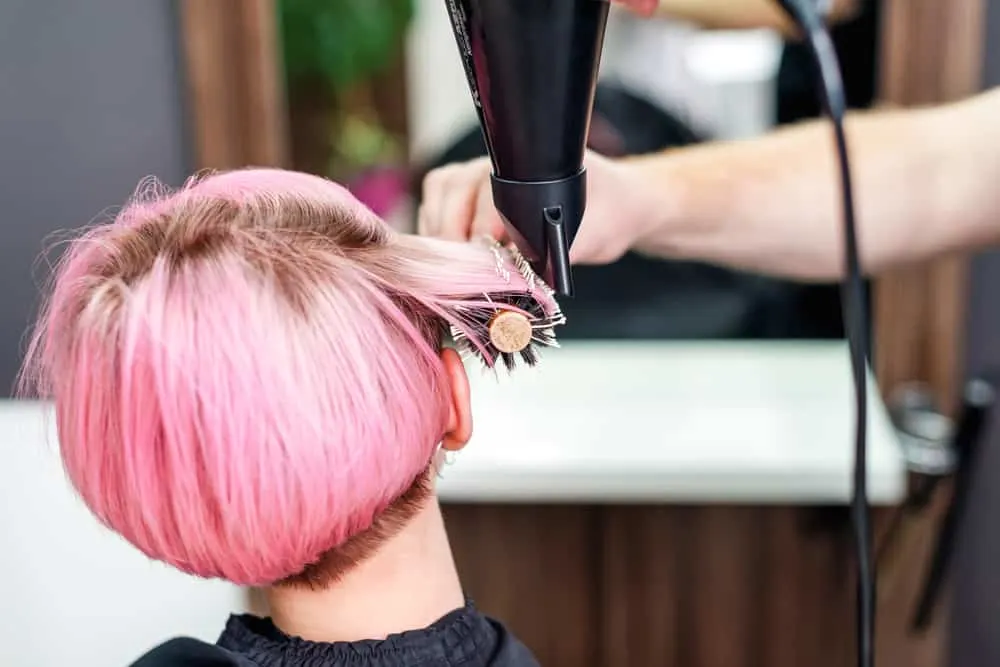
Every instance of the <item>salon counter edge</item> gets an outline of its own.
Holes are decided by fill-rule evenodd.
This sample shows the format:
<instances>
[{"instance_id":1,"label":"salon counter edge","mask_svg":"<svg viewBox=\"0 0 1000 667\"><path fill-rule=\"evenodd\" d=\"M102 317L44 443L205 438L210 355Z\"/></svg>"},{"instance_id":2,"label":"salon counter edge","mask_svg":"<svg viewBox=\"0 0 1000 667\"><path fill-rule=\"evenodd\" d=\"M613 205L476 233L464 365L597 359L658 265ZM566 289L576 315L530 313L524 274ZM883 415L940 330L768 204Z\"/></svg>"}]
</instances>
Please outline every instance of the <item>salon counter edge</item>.
<instances>
[{"instance_id":1,"label":"salon counter edge","mask_svg":"<svg viewBox=\"0 0 1000 667\"><path fill-rule=\"evenodd\" d=\"M444 469L439 489L444 502L467 503L720 504L846 505L851 495L855 424L852 381L847 346L842 341L706 342L569 341L561 349L545 350L542 363L536 368L493 374L469 364L475 421L473 441ZM875 383L869 376L869 498L875 506L901 503L906 491L907 472L897 436Z\"/></svg>"},{"instance_id":2,"label":"salon counter edge","mask_svg":"<svg viewBox=\"0 0 1000 667\"><path fill-rule=\"evenodd\" d=\"M839 342L799 343L572 341L560 349L545 350L543 362L536 368L495 375L470 365L475 429L473 440L442 472L439 488L444 503L632 504L754 504L813 505L846 503L850 496L854 417L847 347ZM906 484L906 471L899 444L873 381L869 401L869 496L874 505L893 505L903 500ZM6 400L0 402L0 458L8 446L49 448L55 459L56 434L49 407L41 402Z\"/></svg>"}]
</instances>

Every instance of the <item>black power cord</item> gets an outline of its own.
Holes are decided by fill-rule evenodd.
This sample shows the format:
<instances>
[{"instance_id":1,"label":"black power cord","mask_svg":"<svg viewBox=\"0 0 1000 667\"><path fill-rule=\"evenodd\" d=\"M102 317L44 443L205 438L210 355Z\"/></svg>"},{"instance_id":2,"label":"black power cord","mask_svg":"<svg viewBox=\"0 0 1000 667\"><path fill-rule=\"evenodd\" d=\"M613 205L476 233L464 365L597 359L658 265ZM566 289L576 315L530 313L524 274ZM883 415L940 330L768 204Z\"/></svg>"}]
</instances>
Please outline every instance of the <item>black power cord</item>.
<instances>
[{"instance_id":1,"label":"black power cord","mask_svg":"<svg viewBox=\"0 0 1000 667\"><path fill-rule=\"evenodd\" d=\"M817 69L821 92L821 99L832 122L841 178L845 250L845 274L842 286L844 322L849 348L854 383L856 412L855 452L853 478L853 488L850 511L854 533L858 568L857 603L857 667L874 667L875 597L875 578L870 511L867 494L867 370L869 358L869 323L858 249L854 201L844 121L847 106L839 62L832 40L817 6L817 0L777 0L797 25L807 43Z\"/></svg>"}]
</instances>

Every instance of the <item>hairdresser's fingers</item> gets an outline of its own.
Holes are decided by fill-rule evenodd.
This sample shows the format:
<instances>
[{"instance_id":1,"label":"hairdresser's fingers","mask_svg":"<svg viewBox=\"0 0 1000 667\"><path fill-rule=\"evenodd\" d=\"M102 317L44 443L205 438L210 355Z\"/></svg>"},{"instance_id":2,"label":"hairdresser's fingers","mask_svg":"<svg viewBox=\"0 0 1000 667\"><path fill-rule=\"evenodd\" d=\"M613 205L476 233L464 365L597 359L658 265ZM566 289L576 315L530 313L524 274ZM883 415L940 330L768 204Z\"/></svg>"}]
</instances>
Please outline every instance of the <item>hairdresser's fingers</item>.
<instances>
[{"instance_id":1,"label":"hairdresser's fingers","mask_svg":"<svg viewBox=\"0 0 1000 667\"><path fill-rule=\"evenodd\" d=\"M422 185L421 204L418 214L418 232L422 235L437 236L441 221L440 209L442 201L450 183L461 169L463 165L455 164L438 168L431 171L425 176Z\"/></svg>"},{"instance_id":2,"label":"hairdresser's fingers","mask_svg":"<svg viewBox=\"0 0 1000 667\"><path fill-rule=\"evenodd\" d=\"M455 241L467 241L473 235L473 226L477 189L475 184L465 181L455 183L443 193L440 205L440 217L435 235L440 238Z\"/></svg>"},{"instance_id":3,"label":"hairdresser's fingers","mask_svg":"<svg viewBox=\"0 0 1000 667\"><path fill-rule=\"evenodd\" d=\"M480 160L461 165L460 169L456 170L442 191L436 235L447 240L467 241L475 234L474 225L478 194L482 183L488 181L488 163Z\"/></svg>"},{"instance_id":4,"label":"hairdresser's fingers","mask_svg":"<svg viewBox=\"0 0 1000 667\"><path fill-rule=\"evenodd\" d=\"M418 235L423 236L429 235L428 230L427 216L426 209L422 202L417 211L417 223L416 227Z\"/></svg>"},{"instance_id":5,"label":"hairdresser's fingers","mask_svg":"<svg viewBox=\"0 0 1000 667\"><path fill-rule=\"evenodd\" d=\"M423 202L418 219L419 233L454 240L468 240L472 232L473 217L478 189L483 181L488 181L489 163L485 158L465 163L452 165L432 171L425 179L423 187Z\"/></svg>"},{"instance_id":6,"label":"hairdresser's fingers","mask_svg":"<svg viewBox=\"0 0 1000 667\"><path fill-rule=\"evenodd\" d=\"M502 242L507 242L506 230L494 202L491 184L488 178L481 181L477 195L475 211L472 226L472 236L488 236Z\"/></svg>"},{"instance_id":7,"label":"hairdresser's fingers","mask_svg":"<svg viewBox=\"0 0 1000 667\"><path fill-rule=\"evenodd\" d=\"M423 198L417 212L417 233L422 236L430 235L429 228L428 214L426 202Z\"/></svg>"}]
</instances>

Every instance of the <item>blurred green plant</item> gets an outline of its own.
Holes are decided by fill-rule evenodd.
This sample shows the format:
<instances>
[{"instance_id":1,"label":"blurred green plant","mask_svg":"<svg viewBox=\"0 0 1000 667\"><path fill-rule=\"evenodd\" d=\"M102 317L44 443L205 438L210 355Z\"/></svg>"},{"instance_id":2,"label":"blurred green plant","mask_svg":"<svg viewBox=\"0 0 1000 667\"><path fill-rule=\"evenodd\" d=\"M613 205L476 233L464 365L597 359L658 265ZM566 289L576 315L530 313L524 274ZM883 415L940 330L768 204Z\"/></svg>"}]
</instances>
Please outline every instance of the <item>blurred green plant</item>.
<instances>
[{"instance_id":1,"label":"blurred green plant","mask_svg":"<svg viewBox=\"0 0 1000 667\"><path fill-rule=\"evenodd\" d=\"M279 0L279 6L286 74L290 82L304 80L325 82L334 91L349 89L388 67L397 53L415 11L415 0Z\"/></svg>"}]
</instances>

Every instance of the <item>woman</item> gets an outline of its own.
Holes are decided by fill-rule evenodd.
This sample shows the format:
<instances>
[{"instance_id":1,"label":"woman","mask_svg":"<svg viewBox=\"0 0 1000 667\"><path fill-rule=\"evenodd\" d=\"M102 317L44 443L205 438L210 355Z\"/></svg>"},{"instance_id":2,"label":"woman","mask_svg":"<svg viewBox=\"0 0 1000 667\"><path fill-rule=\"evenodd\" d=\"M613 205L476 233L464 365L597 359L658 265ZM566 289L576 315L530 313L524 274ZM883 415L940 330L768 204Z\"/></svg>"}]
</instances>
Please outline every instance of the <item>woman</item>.
<instances>
[{"instance_id":1,"label":"woman","mask_svg":"<svg viewBox=\"0 0 1000 667\"><path fill-rule=\"evenodd\" d=\"M458 244L396 234L342 188L319 177L274 170L247 170L208 176L172 194L148 187L110 223L95 227L70 245L55 275L53 290L30 347L24 379L55 403L61 454L71 482L97 518L149 556L193 575L265 588L272 617L233 616L215 646L187 639L170 641L138 661L137 666L219 665L309 667L463 664L502 667L536 664L528 651L499 624L483 615L463 596L435 495L434 480L443 453L459 451L471 437L469 386L458 354L441 343L448 327L489 365L510 359L512 348L497 347L493 329L482 324L508 313L525 319L536 339L560 319L550 292L504 250L490 245Z\"/></svg>"}]
</instances>

